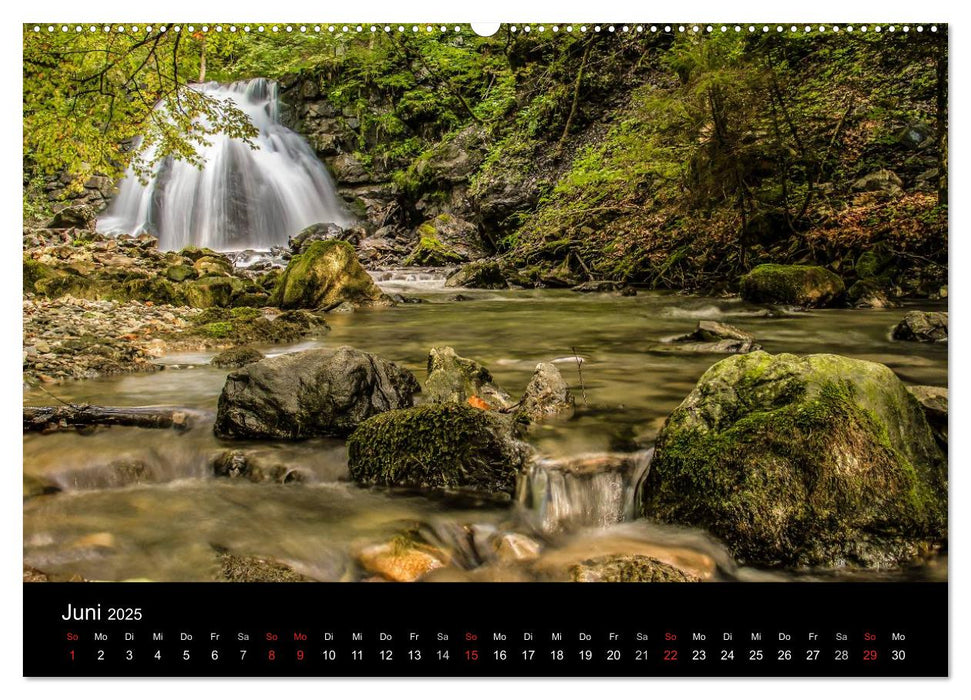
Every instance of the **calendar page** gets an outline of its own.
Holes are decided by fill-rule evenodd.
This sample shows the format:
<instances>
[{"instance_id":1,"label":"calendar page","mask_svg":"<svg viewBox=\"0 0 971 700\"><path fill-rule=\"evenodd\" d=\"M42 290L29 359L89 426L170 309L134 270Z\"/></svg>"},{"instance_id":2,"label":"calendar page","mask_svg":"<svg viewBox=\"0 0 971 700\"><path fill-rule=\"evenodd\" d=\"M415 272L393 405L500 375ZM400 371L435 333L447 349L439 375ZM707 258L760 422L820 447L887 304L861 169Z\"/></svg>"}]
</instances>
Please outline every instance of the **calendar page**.
<instances>
[{"instance_id":1,"label":"calendar page","mask_svg":"<svg viewBox=\"0 0 971 700\"><path fill-rule=\"evenodd\" d=\"M23 24L23 509L24 675L46 676L947 676L948 664L948 26L943 23L280 23L30 23Z\"/></svg>"}]
</instances>

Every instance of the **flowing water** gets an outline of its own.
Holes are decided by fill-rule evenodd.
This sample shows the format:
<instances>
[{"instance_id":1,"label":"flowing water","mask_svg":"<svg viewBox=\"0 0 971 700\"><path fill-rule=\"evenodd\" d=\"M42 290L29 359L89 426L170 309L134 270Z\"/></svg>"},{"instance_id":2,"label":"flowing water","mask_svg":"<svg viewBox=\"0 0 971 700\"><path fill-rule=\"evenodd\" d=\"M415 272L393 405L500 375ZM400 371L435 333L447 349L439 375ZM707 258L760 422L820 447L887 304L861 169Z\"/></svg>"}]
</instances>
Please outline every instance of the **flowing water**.
<instances>
[{"instance_id":1,"label":"flowing water","mask_svg":"<svg viewBox=\"0 0 971 700\"><path fill-rule=\"evenodd\" d=\"M128 172L107 212L98 222L98 230L108 233L150 233L158 238L161 250L178 250L190 244L222 251L285 245L289 236L316 222L332 222L345 227L352 219L341 203L329 174L302 136L280 124L277 83L259 78L226 85L208 83L192 88L213 99L227 102L244 112L258 132L252 146L221 133L207 137L208 145L197 147L197 154L205 165L201 169L181 160L162 158L148 182L143 184L133 169ZM142 155L150 163L154 158L153 151Z\"/></svg>"},{"instance_id":2,"label":"flowing water","mask_svg":"<svg viewBox=\"0 0 971 700\"><path fill-rule=\"evenodd\" d=\"M424 303L328 316L332 330L321 338L292 346L260 348L270 354L345 343L403 364L423 380L428 348L444 344L485 364L510 395L521 393L538 361L555 361L578 398L575 415L534 426L528 438L542 456L521 482L516 508L475 508L467 504L358 488L348 481L343 441L229 443L216 440L211 431L216 403L228 371L208 367L209 353L163 357L171 368L155 374L131 375L59 385L55 390L64 400L114 405L182 406L199 412L193 428L185 433L117 427L85 435L24 435L24 472L55 483L63 492L29 499L24 505L25 562L46 571L95 579L211 580L217 570L213 544L239 553L276 558L321 581L361 578L350 553L361 544L386 540L405 529L419 527L427 538L451 550L460 565L438 573L436 578L498 580L562 577L565 565L602 553L641 552L684 563L717 578L767 579L785 574L741 569L704 533L633 520L635 485L648 467L650 447L666 416L679 404L705 370L722 356L678 353L660 340L692 329L699 319L723 320L753 332L768 352L829 352L886 363L908 384L947 385L947 346L889 341L889 329L907 310L823 310L775 315L740 301L648 292L632 297L550 290L462 291L467 301L453 301L437 275L414 271L374 273L384 289L422 298ZM495 564L468 550L468 533L498 530L526 533L546 546L541 561L531 568ZM212 477L210 459L231 447L255 452L261 461L299 473L299 483L253 483ZM597 460L617 460L621 468L604 470L581 468ZM27 392L25 404L48 404L52 400L41 392ZM925 578L941 575L937 567L916 572ZM913 308L944 310L944 304L930 302Z\"/></svg>"}]
</instances>

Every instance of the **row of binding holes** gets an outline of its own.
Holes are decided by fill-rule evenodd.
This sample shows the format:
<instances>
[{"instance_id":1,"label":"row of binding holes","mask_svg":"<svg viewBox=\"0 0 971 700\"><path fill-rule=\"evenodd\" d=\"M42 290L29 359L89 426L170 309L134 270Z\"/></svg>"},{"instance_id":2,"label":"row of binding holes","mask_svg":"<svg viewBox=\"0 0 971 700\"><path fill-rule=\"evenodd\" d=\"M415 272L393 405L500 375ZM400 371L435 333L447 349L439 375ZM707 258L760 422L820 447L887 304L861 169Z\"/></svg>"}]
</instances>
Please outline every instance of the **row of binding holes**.
<instances>
[{"instance_id":1,"label":"row of binding holes","mask_svg":"<svg viewBox=\"0 0 971 700\"><path fill-rule=\"evenodd\" d=\"M829 32L895 32L926 31L923 25L884 26L822 25L787 26L777 25L624 25L620 26L612 25L510 25L511 32L578 32L642 33L647 32L682 33L747 32L751 33L786 32L794 33ZM205 25L198 27L191 25L183 27L190 32L254 32L319 33L323 31L333 33L394 32L407 32L444 33L450 31L447 25L291 25L244 25L240 27L233 25ZM150 25L106 25L102 26L90 25L48 25L44 27L34 25L33 32L38 33L46 29L47 33L73 31L79 33L86 29L90 32L113 32L150 33L157 29ZM172 31L179 32L184 28L178 25L170 27L163 25L157 28L158 32ZM461 32L463 27L456 25L451 28L456 32ZM930 25L929 30L934 33L938 30L937 25Z\"/></svg>"}]
</instances>

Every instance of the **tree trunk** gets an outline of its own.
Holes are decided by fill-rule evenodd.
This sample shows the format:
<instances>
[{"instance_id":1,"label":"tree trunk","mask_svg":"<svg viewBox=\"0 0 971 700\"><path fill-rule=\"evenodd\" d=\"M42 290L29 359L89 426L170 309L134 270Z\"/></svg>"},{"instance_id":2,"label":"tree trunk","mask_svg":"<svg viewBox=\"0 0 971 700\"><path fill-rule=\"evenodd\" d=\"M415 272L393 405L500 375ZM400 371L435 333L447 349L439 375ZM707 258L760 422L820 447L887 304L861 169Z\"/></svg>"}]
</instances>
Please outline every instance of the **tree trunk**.
<instances>
[{"instance_id":1,"label":"tree trunk","mask_svg":"<svg viewBox=\"0 0 971 700\"><path fill-rule=\"evenodd\" d=\"M23 432L54 432L76 428L86 428L98 426L121 426L186 430L190 427L188 411L181 409L170 409L147 407L106 407L83 404L65 406L23 407Z\"/></svg>"}]
</instances>

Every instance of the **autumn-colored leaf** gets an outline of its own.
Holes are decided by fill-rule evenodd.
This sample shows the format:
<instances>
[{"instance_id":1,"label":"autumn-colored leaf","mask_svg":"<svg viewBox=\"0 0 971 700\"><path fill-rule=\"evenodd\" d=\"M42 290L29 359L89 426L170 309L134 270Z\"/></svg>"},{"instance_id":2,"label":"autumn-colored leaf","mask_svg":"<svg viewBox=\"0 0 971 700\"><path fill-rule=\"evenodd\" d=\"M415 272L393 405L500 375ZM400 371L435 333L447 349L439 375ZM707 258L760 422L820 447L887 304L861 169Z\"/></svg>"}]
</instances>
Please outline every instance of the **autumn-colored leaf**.
<instances>
[{"instance_id":1,"label":"autumn-colored leaf","mask_svg":"<svg viewBox=\"0 0 971 700\"><path fill-rule=\"evenodd\" d=\"M471 406L478 409L487 411L490 410L489 404L478 396L473 395L468 398L467 403Z\"/></svg>"}]
</instances>

